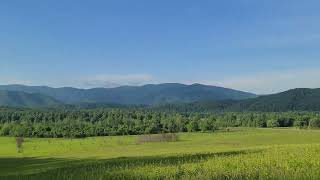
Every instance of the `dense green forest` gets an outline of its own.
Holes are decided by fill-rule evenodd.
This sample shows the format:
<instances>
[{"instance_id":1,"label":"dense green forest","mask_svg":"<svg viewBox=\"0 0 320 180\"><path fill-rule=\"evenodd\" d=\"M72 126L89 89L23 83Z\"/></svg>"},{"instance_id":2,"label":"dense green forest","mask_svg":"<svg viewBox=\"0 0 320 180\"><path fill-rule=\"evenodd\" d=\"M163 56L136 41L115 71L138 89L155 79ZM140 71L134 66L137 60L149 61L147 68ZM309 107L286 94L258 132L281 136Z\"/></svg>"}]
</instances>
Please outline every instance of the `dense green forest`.
<instances>
[{"instance_id":1,"label":"dense green forest","mask_svg":"<svg viewBox=\"0 0 320 180\"><path fill-rule=\"evenodd\" d=\"M5 136L44 137L67 137L76 138L94 136L129 135L148 134L204 131L214 131L221 128L228 127L286 127L315 128L320 127L320 116L314 112L303 112L306 111L316 111L320 109L320 104L318 101L320 94L319 89L295 89L278 94L262 96L245 100L240 100L207 101L188 103L178 103L151 105L128 105L97 103L82 103L70 105L57 105L50 109L2 108L0 111L0 135ZM1 91L3 96L11 97L10 103L18 104L22 102L46 104L48 101L51 104L60 104L52 98L45 96L39 98L34 94L30 94L33 98L28 98L27 93L21 92L8 92Z\"/></svg>"},{"instance_id":2,"label":"dense green forest","mask_svg":"<svg viewBox=\"0 0 320 180\"><path fill-rule=\"evenodd\" d=\"M147 134L168 133L205 131L214 131L219 128L230 127L287 127L310 128L316 128L320 127L320 117L318 113L310 112L271 112L267 113L261 112L205 112L201 113L187 112L161 111L143 108L122 108L82 110L43 110L21 109L2 108L0 111L0 135L5 136L42 137L66 137L77 138L93 136L130 135Z\"/></svg>"}]
</instances>

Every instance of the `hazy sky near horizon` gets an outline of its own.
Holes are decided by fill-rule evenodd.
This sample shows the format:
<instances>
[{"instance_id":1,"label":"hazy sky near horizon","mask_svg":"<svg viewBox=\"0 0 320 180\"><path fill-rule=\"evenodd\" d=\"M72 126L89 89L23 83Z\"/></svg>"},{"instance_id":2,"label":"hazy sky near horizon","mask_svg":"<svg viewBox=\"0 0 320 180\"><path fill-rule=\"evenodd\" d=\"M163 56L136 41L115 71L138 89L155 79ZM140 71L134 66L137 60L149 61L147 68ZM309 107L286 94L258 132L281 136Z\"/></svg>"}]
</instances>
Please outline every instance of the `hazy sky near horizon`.
<instances>
[{"instance_id":1,"label":"hazy sky near horizon","mask_svg":"<svg viewBox=\"0 0 320 180\"><path fill-rule=\"evenodd\" d=\"M201 83L227 87L261 94L277 92L293 88L303 87L310 88L320 88L320 39L320 0L227 0L223 1L213 0L70 0L63 1L49 0L2 0L0 4L0 84L12 84L45 85L57 87L70 86L85 88L98 87L112 87L122 85L140 85L154 83L176 82L189 84L194 83Z\"/></svg>"}]
</instances>

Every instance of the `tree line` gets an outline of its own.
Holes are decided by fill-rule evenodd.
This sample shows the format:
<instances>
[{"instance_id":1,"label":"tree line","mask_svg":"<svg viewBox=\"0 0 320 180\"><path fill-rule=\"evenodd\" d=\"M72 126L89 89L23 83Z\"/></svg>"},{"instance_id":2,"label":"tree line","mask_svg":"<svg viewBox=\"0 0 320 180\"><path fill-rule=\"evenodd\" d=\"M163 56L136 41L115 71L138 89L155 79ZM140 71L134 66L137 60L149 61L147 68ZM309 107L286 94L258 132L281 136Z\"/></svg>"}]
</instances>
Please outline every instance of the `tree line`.
<instances>
[{"instance_id":1,"label":"tree line","mask_svg":"<svg viewBox=\"0 0 320 180\"><path fill-rule=\"evenodd\" d=\"M220 128L231 127L257 127L264 128L268 127L272 128L277 127L317 128L320 128L320 114L313 112L242 112L207 112L203 113L189 112L174 112L158 111L147 109L129 109L103 109L81 110L43 110L21 109L0 109L0 136L31 137L52 138L50 137L61 138L78 138L94 136L134 135L185 132L211 132Z\"/></svg>"}]
</instances>

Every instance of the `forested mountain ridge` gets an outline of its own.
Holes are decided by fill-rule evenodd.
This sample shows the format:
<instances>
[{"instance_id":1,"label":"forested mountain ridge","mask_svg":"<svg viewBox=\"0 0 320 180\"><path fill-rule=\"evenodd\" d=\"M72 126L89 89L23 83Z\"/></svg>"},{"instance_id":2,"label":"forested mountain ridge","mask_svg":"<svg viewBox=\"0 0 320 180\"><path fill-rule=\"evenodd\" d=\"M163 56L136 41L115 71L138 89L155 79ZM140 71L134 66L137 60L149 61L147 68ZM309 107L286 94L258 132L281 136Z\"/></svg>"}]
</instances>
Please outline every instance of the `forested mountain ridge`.
<instances>
[{"instance_id":1,"label":"forested mountain ridge","mask_svg":"<svg viewBox=\"0 0 320 180\"><path fill-rule=\"evenodd\" d=\"M130 86L126 86L108 89L104 88L87 89L65 88L53 88L42 86L30 86L16 85L0 86L0 106L31 107L42 107L79 108L89 109L98 108L146 108L161 111L196 112L215 111L259 111L270 112L293 111L320 111L320 89L316 89L298 88L275 94L261 96L257 97L253 94L243 92L229 89L211 86L207 86L198 84L191 85L175 84L170 84L148 85L138 87Z\"/></svg>"},{"instance_id":2,"label":"forested mountain ridge","mask_svg":"<svg viewBox=\"0 0 320 180\"><path fill-rule=\"evenodd\" d=\"M28 93L16 91L8 91L0 90L0 106L22 107L55 107L61 105L62 105L62 103L48 96L42 95L43 94Z\"/></svg>"},{"instance_id":3,"label":"forested mountain ridge","mask_svg":"<svg viewBox=\"0 0 320 180\"><path fill-rule=\"evenodd\" d=\"M241 101L239 101L228 108L228 110L233 111L267 111L271 112L290 111L320 111L320 89L296 88L298 89L293 89L283 92L275 94L260 96L256 98L249 99Z\"/></svg>"},{"instance_id":4,"label":"forested mountain ridge","mask_svg":"<svg viewBox=\"0 0 320 180\"><path fill-rule=\"evenodd\" d=\"M233 100L211 101L207 101L191 103L183 104L168 104L155 107L155 109L162 111L167 111L190 112L212 112L223 111L236 112L245 111L268 112L275 112L298 111L320 111L320 89L298 88L275 94L267 95L263 95L259 96L259 97L241 100Z\"/></svg>"},{"instance_id":5,"label":"forested mountain ridge","mask_svg":"<svg viewBox=\"0 0 320 180\"><path fill-rule=\"evenodd\" d=\"M256 95L254 94L235 90L221 87L211 86L199 84L187 85L175 83L167 83L163 84L159 84L155 85L153 84L141 86L125 86L114 88L106 88L80 89L67 87L61 88L54 88L43 86L6 85L1 85L0 90L19 91L29 93L37 93L45 95L67 104L86 103L105 103L131 105L151 105L173 103L189 103L205 101L218 101L230 99L234 100L238 100L256 97Z\"/></svg>"}]
</instances>

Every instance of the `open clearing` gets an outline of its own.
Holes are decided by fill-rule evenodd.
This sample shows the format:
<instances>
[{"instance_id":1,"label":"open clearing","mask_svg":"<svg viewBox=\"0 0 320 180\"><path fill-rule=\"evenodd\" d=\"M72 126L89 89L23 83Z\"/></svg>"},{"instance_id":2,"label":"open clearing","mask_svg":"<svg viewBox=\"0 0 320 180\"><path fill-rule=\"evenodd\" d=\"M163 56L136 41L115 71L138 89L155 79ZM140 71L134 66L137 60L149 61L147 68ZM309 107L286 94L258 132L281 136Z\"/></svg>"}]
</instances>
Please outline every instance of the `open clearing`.
<instances>
[{"instance_id":1,"label":"open clearing","mask_svg":"<svg viewBox=\"0 0 320 180\"><path fill-rule=\"evenodd\" d=\"M25 139L22 152L18 153L15 139L8 137L0 137L0 179L109 179L229 179L318 179L320 175L320 131L316 130L281 129L261 129L235 128L229 132L221 131L213 133L185 133L179 134L179 142L165 142L137 143L137 136L99 137L80 139Z\"/></svg>"}]
</instances>

